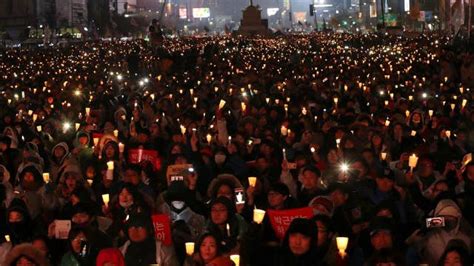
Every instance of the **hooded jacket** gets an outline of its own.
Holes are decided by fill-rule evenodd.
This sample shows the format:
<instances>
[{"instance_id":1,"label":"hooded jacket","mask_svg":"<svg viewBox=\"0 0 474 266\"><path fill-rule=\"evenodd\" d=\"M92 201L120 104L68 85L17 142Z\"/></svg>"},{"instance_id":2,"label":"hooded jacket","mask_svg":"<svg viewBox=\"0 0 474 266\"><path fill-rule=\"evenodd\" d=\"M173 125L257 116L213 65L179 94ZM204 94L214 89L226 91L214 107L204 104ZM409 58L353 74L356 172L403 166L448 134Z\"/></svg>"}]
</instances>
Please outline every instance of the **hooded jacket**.
<instances>
[{"instance_id":1,"label":"hooded jacket","mask_svg":"<svg viewBox=\"0 0 474 266\"><path fill-rule=\"evenodd\" d=\"M4 206L9 206L14 196L12 183L11 185L10 181L10 177L11 179L10 173L7 168L3 165L0 164L0 172L4 174L3 175L1 182L5 188L5 191L6 197L4 202Z\"/></svg>"},{"instance_id":2,"label":"hooded jacket","mask_svg":"<svg viewBox=\"0 0 474 266\"><path fill-rule=\"evenodd\" d=\"M474 233L471 227L463 221L461 210L455 202L449 199L444 199L439 202L435 209L434 214L435 217L442 216L452 216L457 218L456 224L452 225L448 224L443 228L435 228L428 232L428 233L422 241L424 245L421 250L421 257L426 258L428 265L436 265L441 257L449 242L453 239L458 239L464 242L471 252L473 248L473 240Z\"/></svg>"}]
</instances>

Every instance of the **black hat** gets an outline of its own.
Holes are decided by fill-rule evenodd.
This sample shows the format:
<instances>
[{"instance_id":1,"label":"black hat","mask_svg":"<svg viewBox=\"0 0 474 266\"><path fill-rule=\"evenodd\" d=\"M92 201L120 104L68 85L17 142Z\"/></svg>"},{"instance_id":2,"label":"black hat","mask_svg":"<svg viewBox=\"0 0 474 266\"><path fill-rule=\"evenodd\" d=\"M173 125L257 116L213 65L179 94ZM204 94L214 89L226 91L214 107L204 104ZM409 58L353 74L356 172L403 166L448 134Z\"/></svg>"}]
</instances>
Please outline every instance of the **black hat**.
<instances>
[{"instance_id":1,"label":"black hat","mask_svg":"<svg viewBox=\"0 0 474 266\"><path fill-rule=\"evenodd\" d=\"M391 233L392 233L394 229L393 224L389 218L383 217L377 217L371 222L370 227L370 235L371 237L375 235L377 233L381 231L387 231Z\"/></svg>"},{"instance_id":2,"label":"black hat","mask_svg":"<svg viewBox=\"0 0 474 266\"><path fill-rule=\"evenodd\" d=\"M381 171L377 177L382 178L387 178L393 181L394 179L395 181L395 176L394 171L389 168L384 168L383 171Z\"/></svg>"},{"instance_id":3,"label":"black hat","mask_svg":"<svg viewBox=\"0 0 474 266\"><path fill-rule=\"evenodd\" d=\"M284 196L288 196L290 193L288 188L284 183L278 182L277 183L273 183L270 187L269 191L273 191L278 193Z\"/></svg>"},{"instance_id":4,"label":"black hat","mask_svg":"<svg viewBox=\"0 0 474 266\"><path fill-rule=\"evenodd\" d=\"M317 237L317 229L316 224L309 219L303 218L295 218L291 223L286 233L289 235L296 233L299 233L309 237L313 238Z\"/></svg>"},{"instance_id":5,"label":"black hat","mask_svg":"<svg viewBox=\"0 0 474 266\"><path fill-rule=\"evenodd\" d=\"M165 199L167 202L176 201L186 201L188 194L188 189L184 181L172 181L169 186L168 189L164 195Z\"/></svg>"}]
</instances>

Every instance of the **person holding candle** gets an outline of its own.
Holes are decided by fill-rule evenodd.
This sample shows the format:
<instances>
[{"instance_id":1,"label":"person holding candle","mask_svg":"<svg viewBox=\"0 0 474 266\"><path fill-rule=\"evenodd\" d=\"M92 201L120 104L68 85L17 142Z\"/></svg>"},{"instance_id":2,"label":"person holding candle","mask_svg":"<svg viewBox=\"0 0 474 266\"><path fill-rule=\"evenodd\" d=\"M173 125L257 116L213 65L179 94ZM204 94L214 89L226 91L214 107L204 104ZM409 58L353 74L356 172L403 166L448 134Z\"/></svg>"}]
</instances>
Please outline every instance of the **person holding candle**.
<instances>
[{"instance_id":1,"label":"person holding candle","mask_svg":"<svg viewBox=\"0 0 474 266\"><path fill-rule=\"evenodd\" d=\"M236 215L235 203L225 197L221 196L212 201L209 206L210 208L210 217L208 223L207 229L216 236L219 242L222 242L223 246L223 252L226 253L238 252L240 245L239 241L245 233L247 229L247 225L244 219L240 216Z\"/></svg>"},{"instance_id":2,"label":"person holding candle","mask_svg":"<svg viewBox=\"0 0 474 266\"><path fill-rule=\"evenodd\" d=\"M60 142L53 147L51 151L50 170L51 181L56 183L59 179L59 175L62 169L68 165L77 165L76 161L75 160L71 155L70 153L68 144L65 142Z\"/></svg>"},{"instance_id":3,"label":"person holding candle","mask_svg":"<svg viewBox=\"0 0 474 266\"><path fill-rule=\"evenodd\" d=\"M232 266L233 264L231 260L226 256L223 255L223 249L222 245L212 233L206 233L202 234L196 243L195 250L193 255L187 258L184 264L186 266Z\"/></svg>"}]
</instances>

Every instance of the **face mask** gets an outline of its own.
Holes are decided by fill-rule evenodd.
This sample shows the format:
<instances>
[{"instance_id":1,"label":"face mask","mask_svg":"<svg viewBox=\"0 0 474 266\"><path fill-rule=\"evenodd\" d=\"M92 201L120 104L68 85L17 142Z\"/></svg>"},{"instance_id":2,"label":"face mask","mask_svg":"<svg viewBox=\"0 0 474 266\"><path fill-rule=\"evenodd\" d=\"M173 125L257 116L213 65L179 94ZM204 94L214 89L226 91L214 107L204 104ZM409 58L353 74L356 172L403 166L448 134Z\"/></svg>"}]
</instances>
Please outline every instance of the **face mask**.
<instances>
[{"instance_id":1,"label":"face mask","mask_svg":"<svg viewBox=\"0 0 474 266\"><path fill-rule=\"evenodd\" d=\"M220 164L224 163L226 159L226 155L220 154L216 154L214 158L216 163L219 164Z\"/></svg>"},{"instance_id":2,"label":"face mask","mask_svg":"<svg viewBox=\"0 0 474 266\"><path fill-rule=\"evenodd\" d=\"M171 204L175 209L180 210L184 208L185 202L183 201L172 201Z\"/></svg>"},{"instance_id":3,"label":"face mask","mask_svg":"<svg viewBox=\"0 0 474 266\"><path fill-rule=\"evenodd\" d=\"M124 208L128 208L133 205L133 201L131 200L129 201L123 202L119 201L119 205Z\"/></svg>"}]
</instances>

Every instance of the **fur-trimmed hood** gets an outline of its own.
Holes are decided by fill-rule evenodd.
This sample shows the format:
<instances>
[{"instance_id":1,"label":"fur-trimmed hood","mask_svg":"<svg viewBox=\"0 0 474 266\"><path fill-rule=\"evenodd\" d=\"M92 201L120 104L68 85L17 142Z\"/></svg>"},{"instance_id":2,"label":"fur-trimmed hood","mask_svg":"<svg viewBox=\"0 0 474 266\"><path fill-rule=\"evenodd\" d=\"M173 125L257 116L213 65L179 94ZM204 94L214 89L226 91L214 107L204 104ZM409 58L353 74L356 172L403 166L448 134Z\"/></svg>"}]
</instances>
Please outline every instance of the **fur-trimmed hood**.
<instances>
[{"instance_id":1,"label":"fur-trimmed hood","mask_svg":"<svg viewBox=\"0 0 474 266\"><path fill-rule=\"evenodd\" d=\"M19 258L24 257L26 257L36 265L41 266L48 266L50 265L43 253L34 247L30 244L21 244L16 246L8 253L2 266L13 266Z\"/></svg>"}]
</instances>

